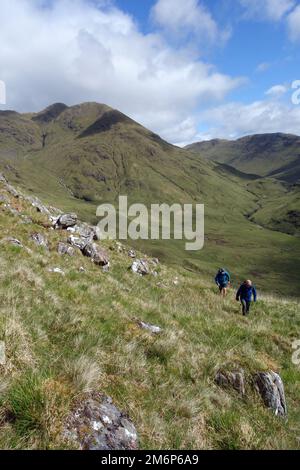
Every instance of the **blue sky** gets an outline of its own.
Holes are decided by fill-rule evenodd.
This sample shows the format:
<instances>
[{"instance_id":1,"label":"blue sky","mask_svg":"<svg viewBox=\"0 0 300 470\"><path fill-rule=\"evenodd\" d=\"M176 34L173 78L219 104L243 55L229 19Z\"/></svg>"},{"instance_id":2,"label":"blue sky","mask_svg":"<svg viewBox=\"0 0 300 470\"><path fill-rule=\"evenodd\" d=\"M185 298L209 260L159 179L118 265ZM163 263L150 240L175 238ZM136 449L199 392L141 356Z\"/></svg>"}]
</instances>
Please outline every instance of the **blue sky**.
<instances>
[{"instance_id":1,"label":"blue sky","mask_svg":"<svg viewBox=\"0 0 300 470\"><path fill-rule=\"evenodd\" d=\"M232 31L231 36L225 45L205 48L205 45L199 45L199 56L215 65L224 73L237 76L243 75L249 79L248 86L241 89L234 94L235 98L242 98L246 102L250 102L263 96L266 90L279 83L291 83L299 78L300 72L300 42L289 40L288 29L285 20L273 21L269 19L259 20L254 17L247 17L243 8L238 5L238 1L233 0L202 0L201 4L208 9L223 27L230 27ZM123 10L134 16L143 31L148 33L156 29L151 17L151 10L155 4L155 0L145 0L141 1L135 0L118 0L114 2ZM268 65L263 73L259 73L258 67L263 64ZM172 35L169 40L173 40Z\"/></svg>"},{"instance_id":2,"label":"blue sky","mask_svg":"<svg viewBox=\"0 0 300 470\"><path fill-rule=\"evenodd\" d=\"M210 138L237 138L243 135L264 132L280 132L300 133L300 106L292 103L292 83L300 78L299 62L300 56L300 1L294 0L73 0L1 0L0 61L0 80L6 81L7 103L1 106L24 111L38 110L54 102L62 101L69 105L85 101L104 102L121 110L170 141L179 145Z\"/></svg>"}]
</instances>

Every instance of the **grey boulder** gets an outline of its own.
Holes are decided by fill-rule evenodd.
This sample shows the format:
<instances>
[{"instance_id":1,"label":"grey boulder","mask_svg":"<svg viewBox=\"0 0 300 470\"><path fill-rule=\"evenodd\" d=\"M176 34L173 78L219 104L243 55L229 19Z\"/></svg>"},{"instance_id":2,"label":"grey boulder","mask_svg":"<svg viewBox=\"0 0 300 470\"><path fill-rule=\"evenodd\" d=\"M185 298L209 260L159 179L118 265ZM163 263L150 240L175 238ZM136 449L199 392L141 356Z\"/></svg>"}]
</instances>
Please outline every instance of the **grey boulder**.
<instances>
[{"instance_id":1,"label":"grey boulder","mask_svg":"<svg viewBox=\"0 0 300 470\"><path fill-rule=\"evenodd\" d=\"M77 215L74 213L67 213L69 214L64 214L59 217L56 223L56 226L63 229L67 229L67 228L75 226L77 222Z\"/></svg>"},{"instance_id":2,"label":"grey boulder","mask_svg":"<svg viewBox=\"0 0 300 470\"><path fill-rule=\"evenodd\" d=\"M254 378L254 384L256 389L260 395L266 407L267 407L273 410L276 416L286 417L287 413L287 406L285 397L284 386L281 377L276 373L272 371L268 372L261 372L256 374Z\"/></svg>"},{"instance_id":3,"label":"grey boulder","mask_svg":"<svg viewBox=\"0 0 300 470\"><path fill-rule=\"evenodd\" d=\"M232 388L242 395L245 395L245 383L244 372L243 370L237 371L223 371L223 370L217 372L215 379L216 384L224 388Z\"/></svg>"},{"instance_id":4,"label":"grey boulder","mask_svg":"<svg viewBox=\"0 0 300 470\"><path fill-rule=\"evenodd\" d=\"M96 264L101 266L105 266L109 264L109 258L105 250L95 243L91 242L91 243L86 244L82 251L85 256L90 257L92 261Z\"/></svg>"},{"instance_id":5,"label":"grey boulder","mask_svg":"<svg viewBox=\"0 0 300 470\"><path fill-rule=\"evenodd\" d=\"M89 241L84 238L78 237L72 235L68 237L68 243L74 247L78 248L82 251L84 249L88 242Z\"/></svg>"},{"instance_id":6,"label":"grey boulder","mask_svg":"<svg viewBox=\"0 0 300 470\"><path fill-rule=\"evenodd\" d=\"M147 261L138 259L134 261L131 267L131 269L133 272L142 276L149 275L150 273L149 265L148 265Z\"/></svg>"},{"instance_id":7,"label":"grey boulder","mask_svg":"<svg viewBox=\"0 0 300 470\"><path fill-rule=\"evenodd\" d=\"M39 233L33 233L30 238L34 241L37 246L42 246L40 247L48 248L48 243L47 239L41 234Z\"/></svg>"},{"instance_id":8,"label":"grey boulder","mask_svg":"<svg viewBox=\"0 0 300 470\"><path fill-rule=\"evenodd\" d=\"M94 392L87 395L87 397L75 408L67 419L64 431L64 437L78 448L82 450L138 450L138 437L136 429L131 420L113 404L111 398L103 396L99 393Z\"/></svg>"},{"instance_id":9,"label":"grey boulder","mask_svg":"<svg viewBox=\"0 0 300 470\"><path fill-rule=\"evenodd\" d=\"M58 254L63 255L74 256L75 254L75 249L71 246L67 244L60 242L59 242L57 246L57 250Z\"/></svg>"}]
</instances>

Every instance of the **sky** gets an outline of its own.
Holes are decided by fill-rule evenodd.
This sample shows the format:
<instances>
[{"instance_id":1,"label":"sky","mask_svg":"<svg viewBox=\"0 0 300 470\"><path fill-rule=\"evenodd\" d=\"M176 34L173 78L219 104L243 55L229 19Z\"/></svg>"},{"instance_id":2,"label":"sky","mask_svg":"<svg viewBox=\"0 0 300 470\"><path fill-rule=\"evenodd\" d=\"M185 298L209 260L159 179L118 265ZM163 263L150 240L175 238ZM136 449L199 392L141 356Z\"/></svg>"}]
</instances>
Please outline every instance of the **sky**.
<instances>
[{"instance_id":1,"label":"sky","mask_svg":"<svg viewBox=\"0 0 300 470\"><path fill-rule=\"evenodd\" d=\"M0 0L0 80L6 85L6 104L0 104L0 109L13 109L21 112L38 111L55 102L65 102L68 106L91 100L104 103L120 110L172 143L182 146L197 141L215 138L235 139L248 134L275 132L300 134L300 100L294 98L300 88L300 0Z\"/></svg>"}]
</instances>

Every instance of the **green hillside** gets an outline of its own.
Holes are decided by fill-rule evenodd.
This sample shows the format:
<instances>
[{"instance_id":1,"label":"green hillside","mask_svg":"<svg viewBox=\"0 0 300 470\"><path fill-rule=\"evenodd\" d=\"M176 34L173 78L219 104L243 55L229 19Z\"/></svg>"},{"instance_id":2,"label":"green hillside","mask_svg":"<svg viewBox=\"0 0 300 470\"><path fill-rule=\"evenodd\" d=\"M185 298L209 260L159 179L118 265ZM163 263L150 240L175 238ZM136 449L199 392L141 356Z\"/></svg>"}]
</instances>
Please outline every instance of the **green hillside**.
<instances>
[{"instance_id":1,"label":"green hillside","mask_svg":"<svg viewBox=\"0 0 300 470\"><path fill-rule=\"evenodd\" d=\"M217 140L196 143L186 147L201 158L210 161L218 162L224 171L236 174L245 180L249 179L253 181L248 186L248 190L253 192L257 197L258 207L252 215L251 220L271 229L291 234L299 235L300 213L300 193L299 189L300 171L300 138L296 136L283 134L265 134L261 135L255 135L239 139L235 141Z\"/></svg>"},{"instance_id":2,"label":"green hillside","mask_svg":"<svg viewBox=\"0 0 300 470\"><path fill-rule=\"evenodd\" d=\"M298 181L300 177L300 137L293 135L276 133L272 134L267 134L255 135L244 137L235 141L221 140L217 139L212 141L193 143L186 148L200 154L204 158L218 162L227 164L243 172L257 175L265 177L267 176L276 178L290 183L294 183Z\"/></svg>"},{"instance_id":3,"label":"green hillside","mask_svg":"<svg viewBox=\"0 0 300 470\"><path fill-rule=\"evenodd\" d=\"M298 449L300 432L299 366L294 365L292 359L292 342L299 337L299 303L295 300L259 295L259 300L248 319L242 316L232 290L224 301L220 298L212 281L189 272L181 266L172 267L154 264L157 275L139 276L128 269L132 262L125 247L115 242L100 242L110 258L110 268L107 273L76 249L72 256L57 254L58 243L65 243L69 233L64 230L50 230L48 217L34 208L28 200L17 194L0 181L0 298L0 341L4 341L6 361L0 364L0 449L74 449L80 446L67 441L64 429L71 410L93 393L101 392L111 397L115 405L129 416L137 429L140 449ZM272 371L280 374L284 384L289 419L278 416L266 407L253 385L255 373ZM232 387L220 387L214 380L220 371L238 371L245 376L245 390L242 394ZM140 328L138 321L148 322L162 328L159 335ZM272 238L287 247L295 238L272 233ZM46 246L37 246L32 237L39 234ZM151 266L152 260L137 252L139 259L142 255ZM291 252L289 258L297 259L295 252Z\"/></svg>"},{"instance_id":4,"label":"green hillside","mask_svg":"<svg viewBox=\"0 0 300 470\"><path fill-rule=\"evenodd\" d=\"M294 260L300 249L300 240L293 235L299 233L297 222L298 198L296 189L291 204L288 192L284 185L273 179L261 186L253 177L224 166L200 158L197 154L173 146L118 111L96 103L86 103L72 107L56 104L37 114L22 115L10 112L0 112L0 167L9 180L42 199L47 203L68 211L76 211L83 220L95 223L96 206L103 202L117 203L119 195L128 195L129 202L156 203L205 203L205 248L197 253L184 251L184 242L176 241L138 242L136 246L170 264L181 266L211 278L219 265L226 265L234 274L234 283L245 277L253 276L261 289L268 290L279 294L298 295L299 264ZM281 221L283 213L294 211L285 223L276 224L273 219L273 206L277 199L281 201L282 209L279 215Z\"/></svg>"}]
</instances>

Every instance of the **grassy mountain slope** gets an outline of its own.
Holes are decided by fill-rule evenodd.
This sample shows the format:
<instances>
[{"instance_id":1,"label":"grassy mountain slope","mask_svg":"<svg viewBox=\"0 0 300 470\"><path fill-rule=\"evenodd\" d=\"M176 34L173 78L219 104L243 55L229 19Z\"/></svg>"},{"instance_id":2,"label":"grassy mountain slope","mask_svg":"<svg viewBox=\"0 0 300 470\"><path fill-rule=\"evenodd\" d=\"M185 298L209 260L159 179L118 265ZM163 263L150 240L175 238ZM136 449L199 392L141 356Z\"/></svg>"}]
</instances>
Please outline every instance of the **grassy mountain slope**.
<instances>
[{"instance_id":1,"label":"grassy mountain slope","mask_svg":"<svg viewBox=\"0 0 300 470\"><path fill-rule=\"evenodd\" d=\"M290 254L300 252L300 240L292 236L263 228L250 214L258 214L260 196L252 189L253 178L201 159L194 153L174 147L121 113L106 106L95 103L86 103L68 108L62 104L56 104L37 114L20 115L16 114L0 114L1 143L0 148L0 165L9 180L39 196L46 202L66 210L76 211L82 219L95 222L96 207L103 202L117 203L119 194L129 195L129 202L156 203L204 203L206 208L205 227L206 241L204 250L200 252L185 252L183 241L150 241L136 243L138 247L173 264L185 266L206 276L213 276L218 265L225 265L234 273L236 282L243 277L255 276L262 288L290 295L298 295L298 285L299 267ZM16 138L15 132L6 129L20 129ZM268 190L270 200L274 193ZM28 134L34 136L28 142Z\"/></svg>"},{"instance_id":2,"label":"grassy mountain slope","mask_svg":"<svg viewBox=\"0 0 300 470\"><path fill-rule=\"evenodd\" d=\"M300 175L300 137L293 135L277 133L273 134L265 134L248 136L234 141L220 140L218 139L206 142L201 142L190 145L186 148L200 154L202 157L222 163L225 163L245 173L250 173L262 176L270 176L292 183L298 182Z\"/></svg>"},{"instance_id":3,"label":"grassy mountain slope","mask_svg":"<svg viewBox=\"0 0 300 470\"><path fill-rule=\"evenodd\" d=\"M300 234L300 183L291 185L283 184L281 182L268 179L254 181L248 185L248 190L257 195L258 208L256 212L252 214L251 219L260 225L268 227L272 229L292 234Z\"/></svg>"},{"instance_id":4,"label":"grassy mountain slope","mask_svg":"<svg viewBox=\"0 0 300 470\"><path fill-rule=\"evenodd\" d=\"M300 205L299 179L300 175L300 138L292 135L278 134L266 134L246 137L236 141L216 140L193 144L186 147L201 157L210 161L220 162L219 168L230 173L234 172L245 180L250 179L258 181L248 185L248 189L256 194L258 206L251 219L262 226L287 233L299 235Z\"/></svg>"},{"instance_id":5,"label":"grassy mountain slope","mask_svg":"<svg viewBox=\"0 0 300 470\"><path fill-rule=\"evenodd\" d=\"M141 449L299 449L300 427L299 368L292 363L292 341L298 338L300 323L298 301L261 296L250 318L243 318L232 291L226 300L220 300L212 283L179 267L174 268L160 265L158 277L140 277L127 270L131 263L126 251L120 252L115 242L102 242L111 255L110 273L104 273L83 256L61 257L56 252L57 243L68 236L65 232L45 229L47 219L24 200L13 198L0 183L0 196L22 215L29 216L33 222L27 223L19 216L15 216L0 202L1 247L0 252L0 339L6 343L6 365L0 365L0 448L15 449L54 449L67 447L62 435L63 423L72 406L86 391L99 390L111 396L114 402L132 418L138 430ZM279 372L284 382L289 412L289 420L280 419L267 410L251 385L251 373L272 369ZM241 397L233 390L219 388L214 382L215 373L221 368L246 370L246 397ZM138 328L135 318L163 327L162 335L155 336ZM30 237L35 231L42 234L49 240L49 251L35 246ZM5 242L5 237L15 237L23 243L23 249ZM65 272L65 276L47 271L58 266Z\"/></svg>"}]
</instances>

